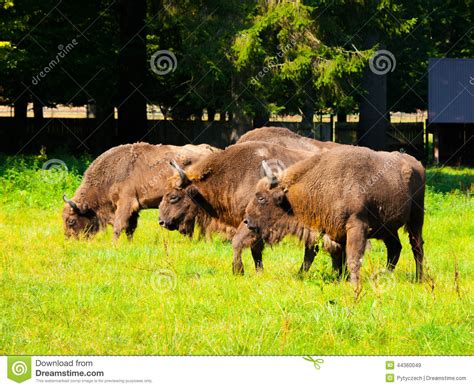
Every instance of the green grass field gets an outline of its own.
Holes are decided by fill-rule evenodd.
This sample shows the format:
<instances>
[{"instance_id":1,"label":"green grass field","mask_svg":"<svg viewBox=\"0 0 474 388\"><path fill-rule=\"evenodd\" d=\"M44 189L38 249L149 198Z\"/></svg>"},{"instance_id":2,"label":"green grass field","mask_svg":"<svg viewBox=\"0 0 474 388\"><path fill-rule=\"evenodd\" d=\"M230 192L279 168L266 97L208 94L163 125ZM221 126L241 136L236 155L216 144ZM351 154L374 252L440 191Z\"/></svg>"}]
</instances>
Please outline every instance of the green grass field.
<instances>
[{"instance_id":1,"label":"green grass field","mask_svg":"<svg viewBox=\"0 0 474 388\"><path fill-rule=\"evenodd\" d=\"M90 159L63 158L70 172L46 173L40 169L47 156L0 158L0 255L1 271L0 354L96 354L211 355L244 354L266 355L439 354L473 355L474 199L472 195L474 169L460 168L429 169L424 233L427 280L421 285L414 282L415 265L406 234L401 231L403 250L397 269L392 275L383 272L387 254L382 243L372 240L372 249L365 255L362 272L364 281L362 294L356 299L349 283L337 281L331 269L329 255L320 252L308 274L301 280L296 274L302 259L303 247L291 237L264 252L265 273L256 275L249 251L245 255L246 275L237 278L231 274L231 245L218 239L193 241L158 227L156 209L142 212L134 241L130 244L125 237L113 245L111 229L90 241L65 241L61 221L62 193L72 196Z\"/></svg>"}]
</instances>

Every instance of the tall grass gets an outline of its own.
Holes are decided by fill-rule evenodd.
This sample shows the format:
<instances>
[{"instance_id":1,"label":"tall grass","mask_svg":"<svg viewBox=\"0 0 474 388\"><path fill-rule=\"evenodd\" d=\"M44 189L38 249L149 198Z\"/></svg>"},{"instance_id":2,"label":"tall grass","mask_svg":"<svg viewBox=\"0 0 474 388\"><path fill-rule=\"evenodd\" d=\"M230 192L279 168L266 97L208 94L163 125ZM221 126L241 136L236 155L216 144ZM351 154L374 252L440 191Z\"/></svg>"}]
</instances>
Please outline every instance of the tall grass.
<instances>
[{"instance_id":1,"label":"tall grass","mask_svg":"<svg viewBox=\"0 0 474 388\"><path fill-rule=\"evenodd\" d=\"M58 157L66 162L68 172L46 174L40 169L48 157L44 154L33 157L0 157L0 253L1 273L0 353L5 354L310 354L473 354L473 292L474 212L471 186L474 181L474 168L429 168L424 235L428 278L422 285L414 282L415 266L407 236L401 231L403 248L399 264L393 275L385 272L386 253L383 244L373 240L372 249L365 255L362 269L363 293L356 299L349 284L337 281L331 269L329 255L319 253L310 272L301 279L296 274L303 255L303 247L291 237L264 252L265 273L256 275L249 252L243 256L247 274L237 277L231 274L232 245L219 239L190 241L176 233L163 230L157 225L157 211L150 210L142 212L133 244L124 239L113 245L110 229L90 241L68 241L63 238L61 221L62 193L73 194L90 159Z\"/></svg>"}]
</instances>

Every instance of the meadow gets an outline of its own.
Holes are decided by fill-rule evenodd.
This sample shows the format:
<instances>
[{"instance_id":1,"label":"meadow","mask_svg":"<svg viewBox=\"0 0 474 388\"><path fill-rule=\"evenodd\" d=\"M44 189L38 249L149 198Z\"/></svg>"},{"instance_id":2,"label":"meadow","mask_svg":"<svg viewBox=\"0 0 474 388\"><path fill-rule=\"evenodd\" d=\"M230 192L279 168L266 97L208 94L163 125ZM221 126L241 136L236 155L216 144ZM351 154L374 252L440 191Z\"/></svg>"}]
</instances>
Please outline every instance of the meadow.
<instances>
[{"instance_id":1,"label":"meadow","mask_svg":"<svg viewBox=\"0 0 474 388\"><path fill-rule=\"evenodd\" d=\"M232 246L218 237L192 240L159 227L157 210L142 211L133 243L123 237L114 245L110 228L89 241L66 240L63 235L61 215L63 193L72 196L90 159L59 156L66 166L53 171L42 171L43 163L52 158L44 153L36 156L0 157L0 253L1 273L0 324L0 354L85 355L243 355L372 355L377 354L474 355L473 326L474 254L474 168L428 168L424 237L425 246L426 279L421 285L414 282L415 265L406 233L400 231L403 248L398 266L393 274L385 272L386 252L382 243L372 240L372 249L366 253L362 267L363 291L357 298L348 282L339 282L331 269L329 256L323 252L319 253L309 273L301 278L296 275L304 253L301 244L291 237L264 252L264 273L256 275L249 251L244 254L245 276L233 276L231 269Z\"/></svg>"}]
</instances>

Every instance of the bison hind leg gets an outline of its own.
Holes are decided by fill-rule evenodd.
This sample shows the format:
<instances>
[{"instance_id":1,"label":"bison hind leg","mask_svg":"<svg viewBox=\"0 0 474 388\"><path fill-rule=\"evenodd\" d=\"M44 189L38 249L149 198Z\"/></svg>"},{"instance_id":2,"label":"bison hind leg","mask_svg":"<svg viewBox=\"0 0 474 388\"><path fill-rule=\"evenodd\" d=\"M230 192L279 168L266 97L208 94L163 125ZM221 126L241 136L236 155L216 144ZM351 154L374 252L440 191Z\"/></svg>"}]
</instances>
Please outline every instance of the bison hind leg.
<instances>
[{"instance_id":1,"label":"bison hind leg","mask_svg":"<svg viewBox=\"0 0 474 388\"><path fill-rule=\"evenodd\" d=\"M390 272L394 270L398 262L400 255L402 247L398 235L398 231L389 231L387 235L385 236L383 240L386 246L387 250L387 268Z\"/></svg>"},{"instance_id":2,"label":"bison hind leg","mask_svg":"<svg viewBox=\"0 0 474 388\"><path fill-rule=\"evenodd\" d=\"M423 262L424 254L422 232L421 228L413 228L408 225L407 229L409 236L410 244L411 244L414 257L416 265L416 280L420 283L423 279Z\"/></svg>"},{"instance_id":3,"label":"bison hind leg","mask_svg":"<svg viewBox=\"0 0 474 388\"><path fill-rule=\"evenodd\" d=\"M359 219L354 219L349 221L346 227L346 249L347 263L350 275L350 280L356 292L360 292L361 288L360 273L360 269L367 242L368 227L366 223Z\"/></svg>"},{"instance_id":4,"label":"bison hind leg","mask_svg":"<svg viewBox=\"0 0 474 388\"><path fill-rule=\"evenodd\" d=\"M424 201L423 197L417 201L413 203L410 215L410 219L406 226L406 229L409 235L409 239L412 249L416 265L416 280L420 283L423 279L423 267L424 251L423 246L424 242L422 236L422 232L424 220Z\"/></svg>"}]
</instances>

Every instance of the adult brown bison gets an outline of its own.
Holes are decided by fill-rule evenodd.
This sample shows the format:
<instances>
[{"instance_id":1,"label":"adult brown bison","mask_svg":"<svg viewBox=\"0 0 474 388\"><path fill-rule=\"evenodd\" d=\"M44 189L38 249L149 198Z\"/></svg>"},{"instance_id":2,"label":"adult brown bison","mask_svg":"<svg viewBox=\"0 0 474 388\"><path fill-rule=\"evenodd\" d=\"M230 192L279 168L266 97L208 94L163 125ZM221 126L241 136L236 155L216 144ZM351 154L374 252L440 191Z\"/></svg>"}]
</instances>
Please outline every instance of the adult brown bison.
<instances>
[{"instance_id":1,"label":"adult brown bison","mask_svg":"<svg viewBox=\"0 0 474 388\"><path fill-rule=\"evenodd\" d=\"M139 210L146 208L158 208L163 195L166 181L175 172L169 165L170 160L175 160L183 166L194 163L202 157L217 151L213 147L206 145L188 145L181 147L170 145L152 145L144 142L117 146L107 151L94 160L85 173L84 178L72 199L63 196L65 203L62 216L64 223L65 235L69 237L77 237L82 234L89 237L94 235L102 228L109 224L113 225L114 237L118 238L124 229L131 239L137 224Z\"/></svg>"},{"instance_id":2,"label":"adult brown bison","mask_svg":"<svg viewBox=\"0 0 474 388\"><path fill-rule=\"evenodd\" d=\"M273 169L278 170L312 156L312 154L301 150L291 150L276 144L252 141L246 143L236 144L219 153L210 155L184 170L175 164L178 173L169 180L168 192L164 195L160 208L160 225L171 230L178 230L182 233L188 233L190 227L194 227L195 219L200 218L205 225L209 225L212 220L217 220L216 225L233 229L232 245L234 250L233 263L233 273L243 273L244 268L241 259L241 253L244 248L250 246L257 271L263 269L262 252L264 245L262 240L257 233L250 233L243 223L245 208L252 198L255 185L264 175L260 168L262 161L272 159ZM304 261L301 270L308 270L316 254L312 245L306 247Z\"/></svg>"},{"instance_id":3,"label":"adult brown bison","mask_svg":"<svg viewBox=\"0 0 474 388\"><path fill-rule=\"evenodd\" d=\"M287 148L297 149L314 153L322 153L341 145L337 143L321 141L299 135L284 127L260 127L252 130L246 133L238 140L237 144L252 141L261 141L280 145Z\"/></svg>"},{"instance_id":4,"label":"adult brown bison","mask_svg":"<svg viewBox=\"0 0 474 388\"><path fill-rule=\"evenodd\" d=\"M246 133L238 140L237 144L252 141L262 141L283 146L292 149L297 149L310 152L314 155L323 153L341 145L335 142L321 141L300 135L284 127L261 127L252 130ZM332 241L325 235L323 241L323 248L331 254L333 268L341 275L342 275L344 265L342 251L340 246ZM308 230L297 230L295 234L304 233L308 233Z\"/></svg>"},{"instance_id":5,"label":"adult brown bison","mask_svg":"<svg viewBox=\"0 0 474 388\"><path fill-rule=\"evenodd\" d=\"M368 238L378 238L385 242L388 253L388 269L393 270L398 262L401 246L398 235L398 229L404 225L408 232L416 264L416 278L421 281L423 273L423 249L422 230L424 215L424 198L425 172L423 166L411 156L394 152L376 152L364 147L340 146L328 152L297 163L276 176L263 162L266 177L258 182L253 200L248 205L244 221L251 230L260 232L266 242L272 243L279 240L285 235L307 227L316 232L307 234L306 244L311 243L317 231L323 232L332 240L345 249L351 281L357 288L360 284L359 271L366 244Z\"/></svg>"}]
</instances>

